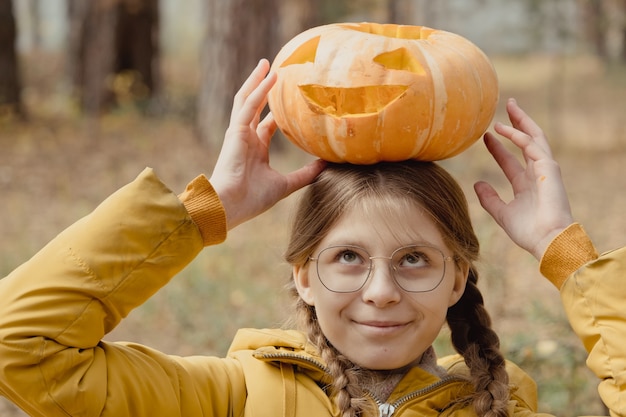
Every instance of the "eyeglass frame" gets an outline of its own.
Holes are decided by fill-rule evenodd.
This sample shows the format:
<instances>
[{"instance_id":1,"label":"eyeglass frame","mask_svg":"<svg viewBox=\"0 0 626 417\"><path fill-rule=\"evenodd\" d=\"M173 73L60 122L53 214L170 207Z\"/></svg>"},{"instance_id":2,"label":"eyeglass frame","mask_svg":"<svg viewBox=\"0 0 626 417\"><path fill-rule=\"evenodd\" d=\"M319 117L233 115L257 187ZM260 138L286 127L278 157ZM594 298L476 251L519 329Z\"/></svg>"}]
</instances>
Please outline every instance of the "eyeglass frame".
<instances>
[{"instance_id":1,"label":"eyeglass frame","mask_svg":"<svg viewBox=\"0 0 626 417\"><path fill-rule=\"evenodd\" d=\"M322 249L318 252L317 257L309 256L307 260L316 262L316 273L321 284L328 290L335 293L345 294L358 292L366 285L374 269L374 264L373 260L378 259L384 259L388 260L388 266L395 284L402 290L406 292L415 294L432 292L441 285L446 273L446 262L459 260L457 256L446 256L442 250L432 245L416 244L405 245L394 250L390 256L370 256L369 252L361 246L349 244L341 244L328 246ZM393 258L396 253L404 249L414 247L424 247L433 249L441 253L443 262L443 269L441 277L435 286L428 290L413 291L405 289L398 281L396 277L397 272L396 268L392 263ZM329 288L322 278L319 272L319 265L318 261L321 254L325 251L333 248L353 248L361 251L368 255L366 259L368 259L370 264L367 270L367 275L362 284L357 289L348 291L339 291Z\"/></svg>"}]
</instances>

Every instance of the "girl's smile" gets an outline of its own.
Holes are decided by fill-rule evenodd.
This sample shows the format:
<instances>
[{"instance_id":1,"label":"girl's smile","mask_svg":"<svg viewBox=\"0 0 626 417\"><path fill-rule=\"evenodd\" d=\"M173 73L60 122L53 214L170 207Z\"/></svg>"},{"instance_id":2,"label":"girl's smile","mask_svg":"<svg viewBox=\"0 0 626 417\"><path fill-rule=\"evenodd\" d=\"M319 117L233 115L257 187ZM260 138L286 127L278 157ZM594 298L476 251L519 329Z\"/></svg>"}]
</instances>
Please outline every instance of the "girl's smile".
<instances>
[{"instance_id":1,"label":"girl's smile","mask_svg":"<svg viewBox=\"0 0 626 417\"><path fill-rule=\"evenodd\" d=\"M369 335L373 338L382 337L390 337L403 331L407 329L411 322L399 322L377 321L354 321L355 325L362 327L363 335Z\"/></svg>"}]
</instances>

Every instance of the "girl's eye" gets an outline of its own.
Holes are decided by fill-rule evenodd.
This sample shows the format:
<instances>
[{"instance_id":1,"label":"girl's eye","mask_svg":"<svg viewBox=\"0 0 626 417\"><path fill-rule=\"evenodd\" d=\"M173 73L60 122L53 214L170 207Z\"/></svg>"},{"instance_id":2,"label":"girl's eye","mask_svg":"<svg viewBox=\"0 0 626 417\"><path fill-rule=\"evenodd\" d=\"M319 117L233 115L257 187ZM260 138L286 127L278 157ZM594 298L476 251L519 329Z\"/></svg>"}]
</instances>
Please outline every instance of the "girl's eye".
<instances>
[{"instance_id":1,"label":"girl's eye","mask_svg":"<svg viewBox=\"0 0 626 417\"><path fill-rule=\"evenodd\" d=\"M351 250L344 250L339 254L337 258L340 263L349 264L358 264L362 262L360 256L355 252Z\"/></svg>"},{"instance_id":2,"label":"girl's eye","mask_svg":"<svg viewBox=\"0 0 626 417\"><path fill-rule=\"evenodd\" d=\"M412 252L406 254L400 259L399 266L404 267L420 267L428 265L427 258L421 253L416 252Z\"/></svg>"}]
</instances>

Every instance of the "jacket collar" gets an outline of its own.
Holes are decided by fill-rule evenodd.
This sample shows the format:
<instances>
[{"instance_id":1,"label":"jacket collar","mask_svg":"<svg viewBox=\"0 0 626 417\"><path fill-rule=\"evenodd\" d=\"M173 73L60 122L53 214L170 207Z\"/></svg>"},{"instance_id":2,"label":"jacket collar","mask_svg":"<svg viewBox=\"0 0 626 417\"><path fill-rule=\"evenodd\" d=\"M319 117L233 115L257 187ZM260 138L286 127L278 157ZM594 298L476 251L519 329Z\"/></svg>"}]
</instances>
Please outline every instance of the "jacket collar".
<instances>
[{"instance_id":1,"label":"jacket collar","mask_svg":"<svg viewBox=\"0 0 626 417\"><path fill-rule=\"evenodd\" d=\"M252 350L255 358L264 361L278 364L283 363L295 365L315 380L324 383L329 383L329 376L325 361L320 356L316 347L310 343L302 332L291 330L269 329L240 329L237 333L229 350L229 354L236 351L245 350Z\"/></svg>"},{"instance_id":2,"label":"jacket collar","mask_svg":"<svg viewBox=\"0 0 626 417\"><path fill-rule=\"evenodd\" d=\"M315 346L310 343L302 332L291 330L269 329L241 329L237 333L229 350L229 354L242 350L251 350L257 359L275 364L285 373L284 364L296 368L324 386L330 382L330 377L325 363ZM451 395L458 395L469 388L468 380L469 372L462 358L457 354L437 360L439 364L448 375L443 377L439 372L441 368L435 374L427 371L418 366L411 369L399 383L390 397L388 402L399 403L417 393L430 396L430 406L447 405L452 399ZM537 407L536 385L530 377L513 363L507 361L507 370L510 378L512 398L525 408L535 411ZM449 389L449 384L457 384L457 389Z\"/></svg>"},{"instance_id":3,"label":"jacket collar","mask_svg":"<svg viewBox=\"0 0 626 417\"><path fill-rule=\"evenodd\" d=\"M306 374L322 386L329 384L331 380L327 367L315 346L310 343L302 332L291 330L263 329L242 329L237 332L228 354L242 350L252 350L254 358L276 365L285 374L284 365L290 365L299 371ZM466 378L455 375L441 375L440 372L446 373L441 367L436 375L417 366L408 371L396 387L387 402L399 405L416 395L427 395L431 397L430 404L434 406L433 401L444 407L450 402L449 395L453 390L457 395L463 388L468 386ZM448 384L457 384L458 388L454 390L445 389ZM437 360L432 351L432 361ZM374 399L381 406L381 401Z\"/></svg>"}]
</instances>

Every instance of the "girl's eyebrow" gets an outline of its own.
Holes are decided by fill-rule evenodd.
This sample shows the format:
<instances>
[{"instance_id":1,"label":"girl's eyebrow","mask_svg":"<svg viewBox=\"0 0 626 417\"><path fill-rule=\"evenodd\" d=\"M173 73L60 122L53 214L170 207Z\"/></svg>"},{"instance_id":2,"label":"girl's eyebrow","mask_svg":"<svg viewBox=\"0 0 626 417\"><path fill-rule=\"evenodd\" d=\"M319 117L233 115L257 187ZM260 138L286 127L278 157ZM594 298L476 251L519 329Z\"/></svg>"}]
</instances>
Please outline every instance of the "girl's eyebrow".
<instances>
[{"instance_id":1,"label":"girl's eyebrow","mask_svg":"<svg viewBox=\"0 0 626 417\"><path fill-rule=\"evenodd\" d=\"M340 237L335 239L330 240L323 245L319 245L319 250L331 246L353 246L360 247L366 250L371 253L372 249L372 245L370 245L366 242L363 242L357 239L351 238L341 239ZM395 250L403 247L412 246L426 246L435 248L440 250L444 253L446 248L429 241L422 239L416 239L401 243L399 240L392 250Z\"/></svg>"}]
</instances>

